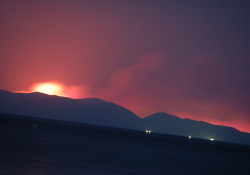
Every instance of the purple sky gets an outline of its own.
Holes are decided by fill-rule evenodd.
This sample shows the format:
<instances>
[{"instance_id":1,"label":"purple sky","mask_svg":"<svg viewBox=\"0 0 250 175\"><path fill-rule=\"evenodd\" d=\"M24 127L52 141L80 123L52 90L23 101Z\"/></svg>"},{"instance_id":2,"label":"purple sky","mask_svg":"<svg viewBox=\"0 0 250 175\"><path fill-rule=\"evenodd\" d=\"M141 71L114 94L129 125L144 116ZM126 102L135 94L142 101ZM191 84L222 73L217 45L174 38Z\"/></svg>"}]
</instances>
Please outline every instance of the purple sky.
<instances>
[{"instance_id":1,"label":"purple sky","mask_svg":"<svg viewBox=\"0 0 250 175\"><path fill-rule=\"evenodd\" d=\"M13 0L11 1L0 1L0 89L12 91L28 91L36 83L53 81L63 84L68 93L73 91L71 98L97 97L116 103L131 110L141 117L163 111L184 118L206 121L211 123L232 126L242 131L250 132L250 7L250 1L245 0L181 0L177 1L159 0L53 0L33 0Z\"/></svg>"}]
</instances>

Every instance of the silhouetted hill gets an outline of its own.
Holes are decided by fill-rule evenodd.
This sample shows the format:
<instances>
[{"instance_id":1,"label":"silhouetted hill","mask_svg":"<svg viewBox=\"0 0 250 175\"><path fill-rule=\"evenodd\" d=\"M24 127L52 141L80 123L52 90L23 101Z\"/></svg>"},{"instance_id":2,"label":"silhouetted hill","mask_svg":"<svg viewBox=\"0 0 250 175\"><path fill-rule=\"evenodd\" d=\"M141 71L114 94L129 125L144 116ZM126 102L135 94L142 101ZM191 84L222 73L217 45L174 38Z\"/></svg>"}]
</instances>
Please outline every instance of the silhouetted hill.
<instances>
[{"instance_id":1,"label":"silhouetted hill","mask_svg":"<svg viewBox=\"0 0 250 175\"><path fill-rule=\"evenodd\" d=\"M26 101L35 100L48 97L48 95L41 93L36 92L34 93L13 93L8 91L2 90L0 90L0 104L8 104L21 103Z\"/></svg>"},{"instance_id":2,"label":"silhouetted hill","mask_svg":"<svg viewBox=\"0 0 250 175\"><path fill-rule=\"evenodd\" d=\"M72 99L63 97L47 95L40 93L16 93L0 90L0 113L12 114L19 115L52 119L59 120L82 123L107 126L137 130L150 130L156 133L160 133L183 136L187 137L190 135L194 138L213 139L216 141L221 141L244 144L250 145L250 134L238 131L234 128L230 127L215 125L200 121L196 121L188 119L182 119L175 116L164 113L157 113L142 119L127 109L113 103L96 98L78 99Z\"/></svg>"},{"instance_id":3,"label":"silhouetted hill","mask_svg":"<svg viewBox=\"0 0 250 175\"><path fill-rule=\"evenodd\" d=\"M215 140L230 142L249 144L250 146L250 134L248 133L241 132L238 130L234 128L225 126L218 125L214 125L201 121L196 121L188 119L182 119L172 115L167 114L163 112L161 113L157 113L142 119L144 128L146 128L151 131L154 132L169 134L175 135L186 136L186 137L191 136L194 138L200 138L209 139L213 138Z\"/></svg>"},{"instance_id":4,"label":"silhouetted hill","mask_svg":"<svg viewBox=\"0 0 250 175\"><path fill-rule=\"evenodd\" d=\"M124 108L113 103L103 101L103 100L95 98L83 99L72 99L63 97L47 95L46 94L38 93L25 94L19 93L12 93L5 91L1 91L1 96L0 111L1 113L18 114L16 115L32 116L60 120L83 123L124 128L133 129L138 129L139 123L141 120L140 118L130 111Z\"/></svg>"}]
</instances>

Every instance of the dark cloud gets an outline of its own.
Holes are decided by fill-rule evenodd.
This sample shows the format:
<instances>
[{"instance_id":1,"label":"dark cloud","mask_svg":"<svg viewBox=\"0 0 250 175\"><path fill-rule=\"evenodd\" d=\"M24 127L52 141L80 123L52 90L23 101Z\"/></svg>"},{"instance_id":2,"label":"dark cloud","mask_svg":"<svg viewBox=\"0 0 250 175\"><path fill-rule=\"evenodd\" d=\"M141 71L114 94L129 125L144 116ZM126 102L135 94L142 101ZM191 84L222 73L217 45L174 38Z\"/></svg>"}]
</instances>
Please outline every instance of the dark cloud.
<instances>
[{"instance_id":1,"label":"dark cloud","mask_svg":"<svg viewBox=\"0 0 250 175\"><path fill-rule=\"evenodd\" d=\"M131 66L116 71L112 76L108 88L95 95L104 99L115 102L130 109L140 116L144 117L156 112L163 111L177 115L183 118L190 118L198 120L208 120L214 123L232 122L232 119L237 116L237 120L247 120L250 113L249 108L245 108L244 104L248 107L247 98L243 97L249 95L241 92L242 88L235 88L235 84L241 85L239 81L234 75L235 73L224 67L224 63L207 56L196 56L180 60L169 57L165 54L158 52L142 56Z\"/></svg>"}]
</instances>

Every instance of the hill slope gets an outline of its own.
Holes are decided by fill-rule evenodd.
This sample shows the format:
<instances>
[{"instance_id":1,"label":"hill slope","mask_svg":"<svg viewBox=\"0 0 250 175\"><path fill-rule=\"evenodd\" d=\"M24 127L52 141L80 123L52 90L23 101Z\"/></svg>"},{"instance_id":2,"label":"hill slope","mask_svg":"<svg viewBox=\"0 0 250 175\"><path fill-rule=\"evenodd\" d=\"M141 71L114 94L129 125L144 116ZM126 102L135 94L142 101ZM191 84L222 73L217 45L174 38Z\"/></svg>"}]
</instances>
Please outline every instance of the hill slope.
<instances>
[{"instance_id":1,"label":"hill slope","mask_svg":"<svg viewBox=\"0 0 250 175\"><path fill-rule=\"evenodd\" d=\"M240 131L235 129L235 128L224 126L218 125L214 125L201 121L196 121L188 119L182 119L172 115L167 114L163 112L161 113L157 113L142 119L143 121L144 128L146 128L155 132L175 135L186 136L186 137L191 136L197 138L211 139L228 142L233 142L238 143L249 144L250 146L250 134L248 133L240 132Z\"/></svg>"},{"instance_id":2,"label":"hill slope","mask_svg":"<svg viewBox=\"0 0 250 175\"><path fill-rule=\"evenodd\" d=\"M100 125L117 127L122 128L134 129L138 129L138 125L141 120L140 118L130 111L124 108L113 103L103 101L103 100L95 98L83 99L72 99L63 97L53 96L48 95L39 93L23 94L6 92L1 91L0 93L2 97L0 104L0 112L5 113L46 118L68 121L75 122ZM3 99L6 99L6 104L5 102Z\"/></svg>"},{"instance_id":3,"label":"hill slope","mask_svg":"<svg viewBox=\"0 0 250 175\"><path fill-rule=\"evenodd\" d=\"M235 143L246 144L250 145L250 134L238 131L234 128L230 127L215 125L200 121L196 121L188 119L182 119L175 116L164 113L157 113L142 119L137 116L132 112L127 109L113 103L104 101L98 98L76 99L64 98L66 97L53 96L40 93L31 93L27 94L21 93L13 93L0 90L0 113L13 114L18 115L29 116L52 119L74 122L122 128L137 130L152 130L152 132L184 136L188 137L190 135L195 138L199 138L208 139L212 138L215 140Z\"/></svg>"}]
</instances>

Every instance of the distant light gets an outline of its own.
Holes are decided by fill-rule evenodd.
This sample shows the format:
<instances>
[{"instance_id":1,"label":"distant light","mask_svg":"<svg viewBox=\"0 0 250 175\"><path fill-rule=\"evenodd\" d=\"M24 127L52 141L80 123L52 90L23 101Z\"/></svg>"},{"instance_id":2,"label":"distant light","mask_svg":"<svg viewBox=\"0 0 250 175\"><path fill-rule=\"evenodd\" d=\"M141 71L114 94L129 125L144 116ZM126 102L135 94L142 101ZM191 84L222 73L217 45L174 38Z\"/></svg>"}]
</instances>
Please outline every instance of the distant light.
<instances>
[{"instance_id":1,"label":"distant light","mask_svg":"<svg viewBox=\"0 0 250 175\"><path fill-rule=\"evenodd\" d=\"M65 95L63 93L63 88L64 88L60 83L52 82L47 82L43 83L39 83L34 85L34 87L32 87L32 91L35 92L39 92L44 93L50 95L56 95L61 96Z\"/></svg>"},{"instance_id":2,"label":"distant light","mask_svg":"<svg viewBox=\"0 0 250 175\"><path fill-rule=\"evenodd\" d=\"M190 139L193 137L189 136L189 140Z\"/></svg>"},{"instance_id":3,"label":"distant light","mask_svg":"<svg viewBox=\"0 0 250 175\"><path fill-rule=\"evenodd\" d=\"M151 133L151 131L150 130L146 130L146 133Z\"/></svg>"},{"instance_id":4,"label":"distant light","mask_svg":"<svg viewBox=\"0 0 250 175\"><path fill-rule=\"evenodd\" d=\"M213 141L215 139L212 138L209 140Z\"/></svg>"}]
</instances>

